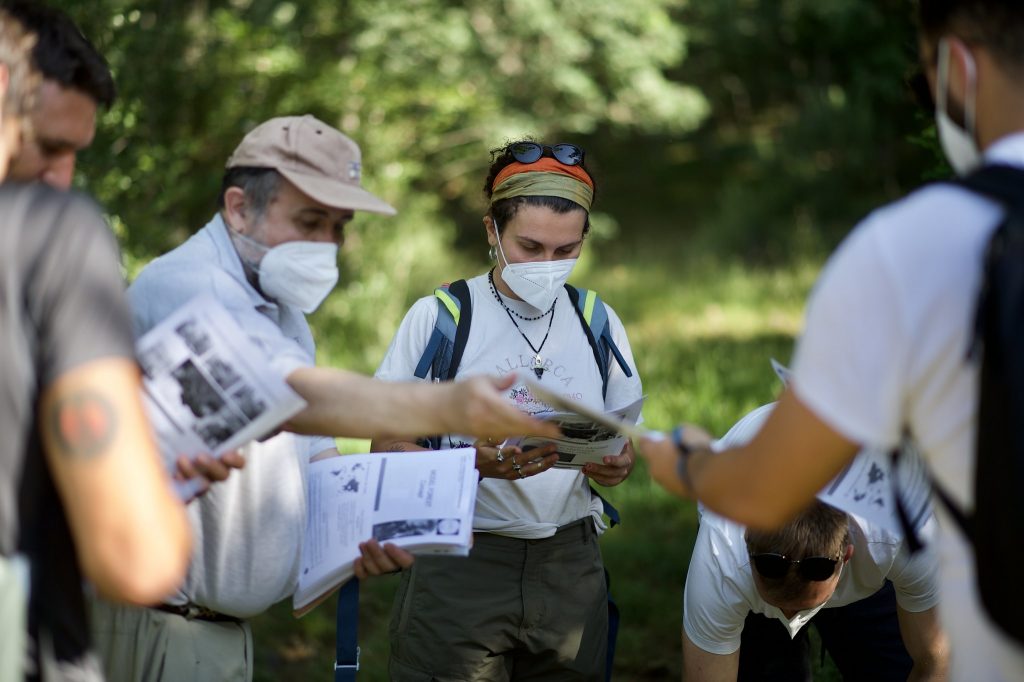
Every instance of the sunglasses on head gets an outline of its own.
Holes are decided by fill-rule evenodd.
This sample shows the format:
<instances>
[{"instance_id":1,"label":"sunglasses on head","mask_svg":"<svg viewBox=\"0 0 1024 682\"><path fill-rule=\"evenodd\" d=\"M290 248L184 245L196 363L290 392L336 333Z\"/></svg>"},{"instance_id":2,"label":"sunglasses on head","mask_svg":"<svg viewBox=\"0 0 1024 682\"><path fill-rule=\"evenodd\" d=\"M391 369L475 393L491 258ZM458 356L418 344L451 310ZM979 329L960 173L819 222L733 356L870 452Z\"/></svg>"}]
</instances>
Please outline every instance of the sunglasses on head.
<instances>
[{"instance_id":1,"label":"sunglasses on head","mask_svg":"<svg viewBox=\"0 0 1024 682\"><path fill-rule=\"evenodd\" d=\"M820 557L809 557L802 559L789 559L784 555L776 553L762 553L750 555L755 567L762 577L770 579L778 579L786 576L792 565L796 565L800 577L807 581L823 581L829 579L835 572L838 558Z\"/></svg>"},{"instance_id":2,"label":"sunglasses on head","mask_svg":"<svg viewBox=\"0 0 1024 682\"><path fill-rule=\"evenodd\" d=\"M553 158L564 165L571 166L583 164L585 151L574 144L562 143L550 146L532 142L520 142L509 145L506 149L516 161L526 164L536 163L544 154L545 149L550 151Z\"/></svg>"}]
</instances>

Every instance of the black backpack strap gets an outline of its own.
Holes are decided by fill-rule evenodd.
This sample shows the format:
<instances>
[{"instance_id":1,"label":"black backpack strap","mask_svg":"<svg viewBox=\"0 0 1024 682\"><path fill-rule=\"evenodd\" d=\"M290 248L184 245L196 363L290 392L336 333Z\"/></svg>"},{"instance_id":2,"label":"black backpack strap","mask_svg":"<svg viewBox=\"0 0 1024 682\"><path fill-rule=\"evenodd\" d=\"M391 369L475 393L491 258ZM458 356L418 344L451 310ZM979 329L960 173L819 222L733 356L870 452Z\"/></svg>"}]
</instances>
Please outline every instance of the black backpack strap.
<instances>
[{"instance_id":1,"label":"black backpack strap","mask_svg":"<svg viewBox=\"0 0 1024 682\"><path fill-rule=\"evenodd\" d=\"M601 495L593 485L591 485L591 491L592 495L597 497L601 501L603 512L608 518L610 527L614 527L621 523L620 514L615 506L610 503L605 497Z\"/></svg>"},{"instance_id":2,"label":"black backpack strap","mask_svg":"<svg viewBox=\"0 0 1024 682\"><path fill-rule=\"evenodd\" d=\"M997 164L985 166L965 177L956 179L953 183L976 193L985 195L998 201L1012 210L1024 207L1024 168Z\"/></svg>"},{"instance_id":3,"label":"black backpack strap","mask_svg":"<svg viewBox=\"0 0 1024 682\"><path fill-rule=\"evenodd\" d=\"M615 653L620 621L620 612L618 607L611 594L610 575L607 569L605 569L608 615L608 632L606 658L606 674L605 678L606 682L611 682L612 678Z\"/></svg>"},{"instance_id":4,"label":"black backpack strap","mask_svg":"<svg viewBox=\"0 0 1024 682\"><path fill-rule=\"evenodd\" d=\"M897 516L905 539L909 549L912 554L917 552L922 548L922 544L912 523L910 522L909 515L899 493L899 489L896 473L900 456L900 452L898 447L890 451L890 457L892 469L892 474L890 477L890 486L895 504Z\"/></svg>"},{"instance_id":5,"label":"black backpack strap","mask_svg":"<svg viewBox=\"0 0 1024 682\"><path fill-rule=\"evenodd\" d=\"M354 682L359 666L359 659L360 649L357 645L357 639L359 607L359 582L358 578L353 578L340 587L336 611L336 652L334 668L334 682Z\"/></svg>"},{"instance_id":6,"label":"black backpack strap","mask_svg":"<svg viewBox=\"0 0 1024 682\"><path fill-rule=\"evenodd\" d=\"M977 359L986 322L990 315L999 314L991 308L995 305L988 283L994 280L993 273L996 264L1007 250L1024 238L1024 169L1005 165L987 165L965 177L954 180L955 184L975 193L986 196L1004 205L1007 210L1006 218L993 234L986 251L982 287L975 312L973 334L968 349L968 359Z\"/></svg>"},{"instance_id":7,"label":"black backpack strap","mask_svg":"<svg viewBox=\"0 0 1024 682\"><path fill-rule=\"evenodd\" d=\"M918 552L924 546L917 532L918 526L922 518L911 519L902 498L899 487L898 467L902 456L902 449L898 447L890 451L891 470L890 483L898 519L909 549L912 554ZM933 492L968 539L973 541L974 536L972 519L968 517L940 483L933 477L929 468L925 463L924 473Z\"/></svg>"}]
</instances>

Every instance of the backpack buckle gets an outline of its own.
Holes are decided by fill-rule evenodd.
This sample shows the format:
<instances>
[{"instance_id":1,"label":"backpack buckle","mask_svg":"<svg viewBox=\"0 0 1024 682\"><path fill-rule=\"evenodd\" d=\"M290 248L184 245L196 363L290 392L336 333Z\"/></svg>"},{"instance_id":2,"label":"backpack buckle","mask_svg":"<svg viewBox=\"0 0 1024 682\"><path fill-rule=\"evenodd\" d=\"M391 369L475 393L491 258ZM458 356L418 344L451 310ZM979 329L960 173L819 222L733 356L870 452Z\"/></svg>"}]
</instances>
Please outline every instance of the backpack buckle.
<instances>
[{"instance_id":1,"label":"backpack buckle","mask_svg":"<svg viewBox=\"0 0 1024 682\"><path fill-rule=\"evenodd\" d=\"M350 670L359 671L360 667L359 661L360 659L361 648L356 646L355 663L343 664L338 663L336 659L334 663L334 671L343 670Z\"/></svg>"}]
</instances>

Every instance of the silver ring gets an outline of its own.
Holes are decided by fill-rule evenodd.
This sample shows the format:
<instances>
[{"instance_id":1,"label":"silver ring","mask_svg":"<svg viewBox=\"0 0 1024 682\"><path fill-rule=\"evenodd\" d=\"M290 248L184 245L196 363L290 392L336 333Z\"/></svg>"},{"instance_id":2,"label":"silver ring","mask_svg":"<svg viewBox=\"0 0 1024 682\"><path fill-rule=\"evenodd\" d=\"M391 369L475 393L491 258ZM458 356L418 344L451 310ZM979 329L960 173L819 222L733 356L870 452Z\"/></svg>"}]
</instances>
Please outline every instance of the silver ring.
<instances>
[{"instance_id":1,"label":"silver ring","mask_svg":"<svg viewBox=\"0 0 1024 682\"><path fill-rule=\"evenodd\" d=\"M516 463L513 463L513 468L520 478L525 478L524 474L522 472L522 466Z\"/></svg>"},{"instance_id":2,"label":"silver ring","mask_svg":"<svg viewBox=\"0 0 1024 682\"><path fill-rule=\"evenodd\" d=\"M502 452L502 448L498 447L497 452L496 460L499 464L503 462L505 458Z\"/></svg>"}]
</instances>

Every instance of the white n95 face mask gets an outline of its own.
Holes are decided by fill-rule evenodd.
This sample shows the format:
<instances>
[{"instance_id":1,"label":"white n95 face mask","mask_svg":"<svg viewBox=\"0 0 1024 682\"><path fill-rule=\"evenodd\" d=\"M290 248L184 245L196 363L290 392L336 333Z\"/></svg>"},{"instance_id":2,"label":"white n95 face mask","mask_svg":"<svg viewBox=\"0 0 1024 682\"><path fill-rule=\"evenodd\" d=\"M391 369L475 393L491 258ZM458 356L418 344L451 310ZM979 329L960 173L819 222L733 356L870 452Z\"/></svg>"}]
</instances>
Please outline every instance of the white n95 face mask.
<instances>
[{"instance_id":1,"label":"white n95 face mask","mask_svg":"<svg viewBox=\"0 0 1024 682\"><path fill-rule=\"evenodd\" d=\"M258 266L260 287L266 295L278 301L295 306L307 314L312 313L334 288L340 278L337 265L338 245L330 242L293 241L283 243L268 250Z\"/></svg>"},{"instance_id":2,"label":"white n95 face mask","mask_svg":"<svg viewBox=\"0 0 1024 682\"><path fill-rule=\"evenodd\" d=\"M939 41L938 50L936 101L936 122L940 144L947 159L957 174L963 176L980 166L982 161L982 155L975 139L976 72L973 58L967 53L964 113L965 129L956 124L946 112L950 63L951 59L949 42L945 38Z\"/></svg>"},{"instance_id":3,"label":"white n95 face mask","mask_svg":"<svg viewBox=\"0 0 1024 682\"><path fill-rule=\"evenodd\" d=\"M502 279L517 296L539 311L543 312L549 309L566 283L577 261L576 258L547 261L516 263L510 263L503 251L497 222L493 221L498 244L498 249L505 264L499 273Z\"/></svg>"}]
</instances>

